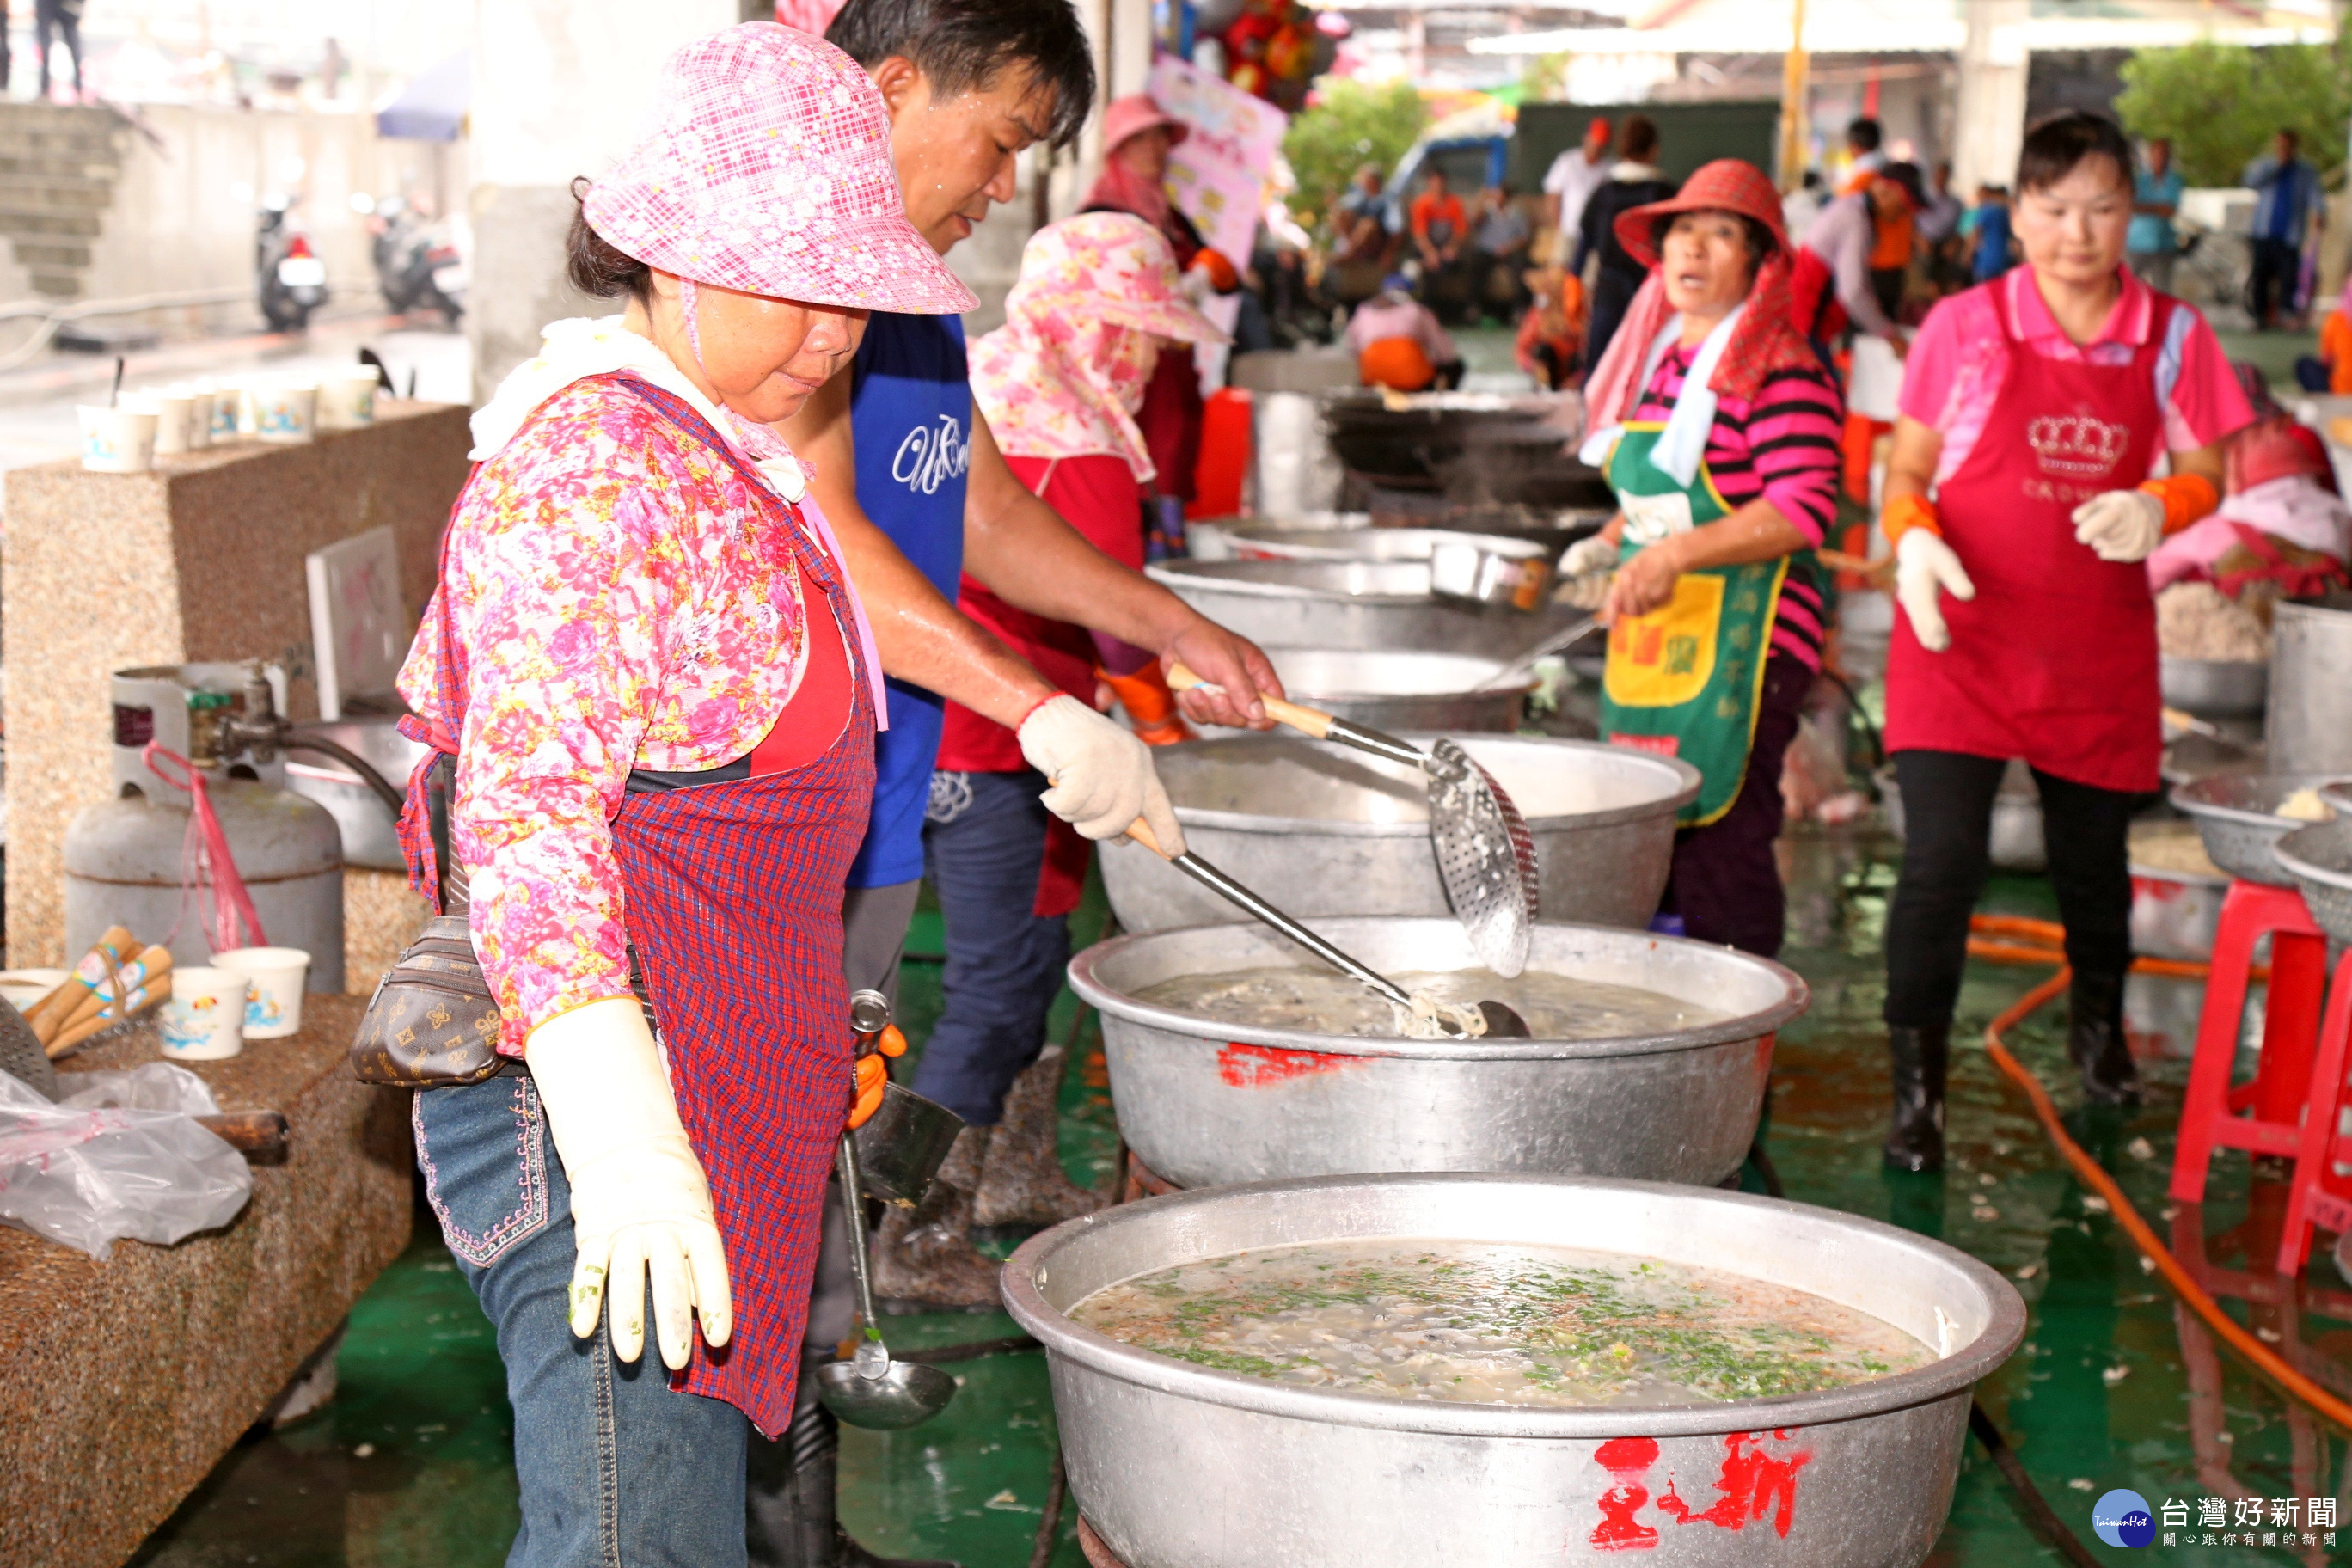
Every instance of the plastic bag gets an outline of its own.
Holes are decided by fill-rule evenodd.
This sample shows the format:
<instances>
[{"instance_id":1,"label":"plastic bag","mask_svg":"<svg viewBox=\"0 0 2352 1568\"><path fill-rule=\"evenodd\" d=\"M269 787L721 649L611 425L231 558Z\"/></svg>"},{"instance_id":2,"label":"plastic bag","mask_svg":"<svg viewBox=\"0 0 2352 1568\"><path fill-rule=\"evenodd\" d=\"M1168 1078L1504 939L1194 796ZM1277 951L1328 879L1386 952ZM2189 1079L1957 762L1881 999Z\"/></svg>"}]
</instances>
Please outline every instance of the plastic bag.
<instances>
[{"instance_id":1,"label":"plastic bag","mask_svg":"<svg viewBox=\"0 0 2352 1568\"><path fill-rule=\"evenodd\" d=\"M53 1104L14 1078L0 1073L0 1219L106 1260L114 1240L127 1237L163 1246L230 1221L244 1208L252 1193L252 1173L240 1152L191 1118L218 1111L217 1104L203 1080L175 1063L152 1062L130 1071L64 1075L72 1091Z\"/></svg>"}]
</instances>

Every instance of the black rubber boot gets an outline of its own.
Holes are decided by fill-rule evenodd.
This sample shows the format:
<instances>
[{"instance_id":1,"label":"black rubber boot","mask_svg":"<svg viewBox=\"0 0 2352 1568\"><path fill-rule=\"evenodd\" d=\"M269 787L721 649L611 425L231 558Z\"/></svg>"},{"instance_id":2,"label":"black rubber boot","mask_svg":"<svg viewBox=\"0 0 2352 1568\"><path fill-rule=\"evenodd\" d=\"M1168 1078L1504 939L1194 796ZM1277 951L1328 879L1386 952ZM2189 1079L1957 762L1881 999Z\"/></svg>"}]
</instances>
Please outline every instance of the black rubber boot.
<instances>
[{"instance_id":1,"label":"black rubber boot","mask_svg":"<svg viewBox=\"0 0 2352 1568\"><path fill-rule=\"evenodd\" d=\"M1941 1170L1944 1155L1945 1092L1948 1058L1949 1024L1926 1027L1889 1026L1893 1109L1889 1132L1883 1149L1887 1166L1917 1173Z\"/></svg>"},{"instance_id":2,"label":"black rubber boot","mask_svg":"<svg viewBox=\"0 0 2352 1568\"><path fill-rule=\"evenodd\" d=\"M2095 1103L2115 1106L2137 1106L2141 1101L2139 1081L2124 1026L2124 976L2120 974L2093 974L2077 972L2073 977L2070 998L2069 1056L2079 1073L2085 1094Z\"/></svg>"},{"instance_id":3,"label":"black rubber boot","mask_svg":"<svg viewBox=\"0 0 2352 1568\"><path fill-rule=\"evenodd\" d=\"M838 1421L824 1405L813 1404L796 1412L774 1456L790 1463L790 1479L782 1495L764 1509L755 1509L750 1561L765 1568L961 1568L949 1560L899 1560L882 1557L861 1546L842 1529L835 1516Z\"/></svg>"}]
</instances>

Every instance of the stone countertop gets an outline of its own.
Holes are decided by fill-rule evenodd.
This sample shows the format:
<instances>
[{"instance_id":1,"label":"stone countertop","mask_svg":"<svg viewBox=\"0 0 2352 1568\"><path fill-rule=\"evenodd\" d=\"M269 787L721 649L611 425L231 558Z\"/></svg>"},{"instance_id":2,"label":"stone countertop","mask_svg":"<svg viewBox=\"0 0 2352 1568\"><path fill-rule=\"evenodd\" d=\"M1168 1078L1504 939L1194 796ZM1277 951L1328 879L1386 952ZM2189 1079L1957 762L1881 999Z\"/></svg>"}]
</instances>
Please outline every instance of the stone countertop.
<instances>
[{"instance_id":1,"label":"stone countertop","mask_svg":"<svg viewBox=\"0 0 2352 1568\"><path fill-rule=\"evenodd\" d=\"M350 1075L344 1053L366 999L317 994L306 998L304 1029L290 1039L249 1042L236 1059L187 1065L209 1084L223 1110L268 1108L287 1115L290 1140L283 1163L256 1165L253 1199L234 1222L168 1247L118 1241L109 1263L9 1226L0 1233L0 1565L98 1568L124 1562L249 1427L409 1238L413 1206L407 1093L362 1085ZM152 1032L142 1031L59 1063L61 1072L126 1068L158 1057Z\"/></svg>"}]
</instances>

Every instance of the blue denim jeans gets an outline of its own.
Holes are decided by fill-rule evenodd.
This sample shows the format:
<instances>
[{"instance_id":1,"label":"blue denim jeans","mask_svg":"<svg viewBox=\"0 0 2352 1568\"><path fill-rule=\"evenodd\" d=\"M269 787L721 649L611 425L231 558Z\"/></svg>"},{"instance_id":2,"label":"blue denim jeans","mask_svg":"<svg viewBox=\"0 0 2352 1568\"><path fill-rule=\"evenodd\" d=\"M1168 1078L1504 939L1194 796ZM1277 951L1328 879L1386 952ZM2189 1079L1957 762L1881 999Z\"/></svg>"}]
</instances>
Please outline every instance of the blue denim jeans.
<instances>
[{"instance_id":1,"label":"blue denim jeans","mask_svg":"<svg viewBox=\"0 0 2352 1568\"><path fill-rule=\"evenodd\" d=\"M1045 858L1048 815L1038 797L1047 784L1041 773L1026 771L937 773L924 832L927 873L937 893L945 929L944 1005L910 1087L973 1125L992 1126L1001 1120L1003 1098L1015 1078L1043 1049L1047 1015L1060 990L1070 956L1067 917L1033 914Z\"/></svg>"},{"instance_id":2,"label":"blue denim jeans","mask_svg":"<svg viewBox=\"0 0 2352 1568\"><path fill-rule=\"evenodd\" d=\"M515 1419L514 1451L520 1489L521 1525L507 1558L509 1568L730 1568L746 1563L743 1492L748 1420L726 1402L671 1391L651 1333L637 1363L614 1358L602 1320L593 1339L576 1339L569 1328L567 1293L576 1258L568 1185L530 1077L502 1075L475 1085L418 1091L413 1113L418 1158L446 1241L496 1330Z\"/></svg>"}]
</instances>

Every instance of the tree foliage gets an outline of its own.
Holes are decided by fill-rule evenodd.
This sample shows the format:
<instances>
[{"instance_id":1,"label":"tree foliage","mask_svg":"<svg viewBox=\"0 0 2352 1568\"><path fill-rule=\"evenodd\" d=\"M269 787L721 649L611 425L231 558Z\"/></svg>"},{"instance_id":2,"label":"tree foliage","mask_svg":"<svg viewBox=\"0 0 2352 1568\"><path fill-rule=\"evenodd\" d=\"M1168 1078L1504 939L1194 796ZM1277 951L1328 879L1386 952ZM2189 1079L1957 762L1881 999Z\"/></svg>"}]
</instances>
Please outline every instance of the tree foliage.
<instances>
[{"instance_id":1,"label":"tree foliage","mask_svg":"<svg viewBox=\"0 0 2352 1568\"><path fill-rule=\"evenodd\" d=\"M1419 135L1426 121L1426 110L1417 90L1403 79L1374 84L1328 77L1318 82L1315 101L1290 121L1283 150L1298 184L1292 211L1303 221L1326 224L1329 208L1360 167L1369 163L1391 173Z\"/></svg>"},{"instance_id":2,"label":"tree foliage","mask_svg":"<svg viewBox=\"0 0 2352 1568\"><path fill-rule=\"evenodd\" d=\"M2352 118L2352 72L2347 72L2346 43L2333 46L2284 46L2258 48L2204 42L2179 48L2138 50L2121 70L2126 89L2114 102L2120 122L2137 136L2169 138L2176 163L2189 186L2235 186L2247 163L2269 152L2274 134L2287 128L2299 132L2301 156L2330 175L2345 160L2347 118Z\"/></svg>"}]
</instances>

